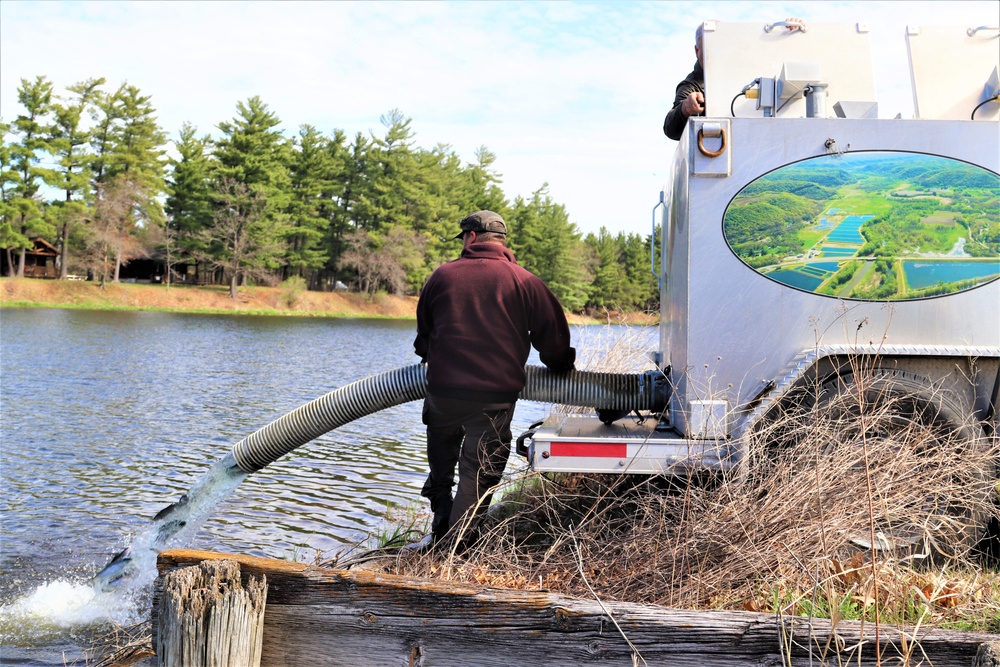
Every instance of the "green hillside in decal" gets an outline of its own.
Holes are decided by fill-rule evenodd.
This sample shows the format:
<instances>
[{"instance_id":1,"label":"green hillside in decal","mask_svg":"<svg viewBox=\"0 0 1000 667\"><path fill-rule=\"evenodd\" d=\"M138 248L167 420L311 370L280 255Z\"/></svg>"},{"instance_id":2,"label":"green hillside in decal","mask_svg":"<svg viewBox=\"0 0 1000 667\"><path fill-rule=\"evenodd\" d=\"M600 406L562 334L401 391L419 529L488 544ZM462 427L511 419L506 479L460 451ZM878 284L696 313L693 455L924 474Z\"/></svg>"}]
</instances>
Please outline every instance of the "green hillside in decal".
<instances>
[{"instance_id":1,"label":"green hillside in decal","mask_svg":"<svg viewBox=\"0 0 1000 667\"><path fill-rule=\"evenodd\" d=\"M1000 277L1000 176L977 166L941 157L918 154L875 152L825 156L782 167L751 182L732 200L724 216L723 227L727 243L744 263L767 277L794 288L839 298L869 300L901 300L948 294L971 288Z\"/></svg>"}]
</instances>

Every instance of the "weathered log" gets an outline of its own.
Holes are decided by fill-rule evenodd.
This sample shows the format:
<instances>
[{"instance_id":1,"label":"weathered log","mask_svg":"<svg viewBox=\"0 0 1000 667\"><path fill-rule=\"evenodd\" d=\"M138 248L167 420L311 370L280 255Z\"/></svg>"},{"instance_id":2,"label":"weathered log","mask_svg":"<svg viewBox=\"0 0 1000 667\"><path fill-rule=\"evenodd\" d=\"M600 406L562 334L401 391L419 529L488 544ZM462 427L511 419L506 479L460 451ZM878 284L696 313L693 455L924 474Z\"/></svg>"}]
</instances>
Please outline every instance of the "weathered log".
<instances>
[{"instance_id":1,"label":"weathered log","mask_svg":"<svg viewBox=\"0 0 1000 667\"><path fill-rule=\"evenodd\" d=\"M242 581L240 564L233 559L219 560L201 560L194 566L174 570L159 578L154 596L153 632L157 662L160 667L256 667L260 666L267 589L266 574L248 578L245 587Z\"/></svg>"},{"instance_id":2,"label":"weathered log","mask_svg":"<svg viewBox=\"0 0 1000 667\"><path fill-rule=\"evenodd\" d=\"M876 664L875 629L872 623L842 622L832 627L830 621L745 612L676 610L652 605L595 601L542 592L502 590L359 571L325 569L298 563L186 550L172 550L160 554L159 573L206 560L232 558L240 562L243 572L268 576L269 592L261 666L292 667L297 665L418 666L535 666L627 665L636 664L710 667L743 664L763 665ZM938 667L972 667L980 644L997 640L997 635L928 629L898 628L882 625L879 629L881 664L897 664L907 654L913 658L909 664L932 664Z\"/></svg>"},{"instance_id":3,"label":"weathered log","mask_svg":"<svg viewBox=\"0 0 1000 667\"><path fill-rule=\"evenodd\" d=\"M980 646L976 658L975 667L1000 667L1000 641L993 641L995 642L986 643Z\"/></svg>"}]
</instances>

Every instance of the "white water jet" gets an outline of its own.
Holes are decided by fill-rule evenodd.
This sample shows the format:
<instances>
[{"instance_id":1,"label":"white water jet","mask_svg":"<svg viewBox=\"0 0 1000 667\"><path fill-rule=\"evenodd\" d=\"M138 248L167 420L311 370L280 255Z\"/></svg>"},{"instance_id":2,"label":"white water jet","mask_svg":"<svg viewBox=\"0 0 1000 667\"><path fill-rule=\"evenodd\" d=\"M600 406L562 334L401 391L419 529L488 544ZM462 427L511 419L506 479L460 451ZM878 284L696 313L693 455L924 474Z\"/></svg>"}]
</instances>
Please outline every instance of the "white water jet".
<instances>
[{"instance_id":1,"label":"white water jet","mask_svg":"<svg viewBox=\"0 0 1000 667\"><path fill-rule=\"evenodd\" d=\"M150 525L135 536L124 551L117 556L94 577L93 584L97 592L109 592L120 588L133 589L150 585L156 577L156 560L159 553L167 548L181 546L197 531L212 512L249 474L243 471L237 466L231 452L213 465L181 499L157 513Z\"/></svg>"}]
</instances>

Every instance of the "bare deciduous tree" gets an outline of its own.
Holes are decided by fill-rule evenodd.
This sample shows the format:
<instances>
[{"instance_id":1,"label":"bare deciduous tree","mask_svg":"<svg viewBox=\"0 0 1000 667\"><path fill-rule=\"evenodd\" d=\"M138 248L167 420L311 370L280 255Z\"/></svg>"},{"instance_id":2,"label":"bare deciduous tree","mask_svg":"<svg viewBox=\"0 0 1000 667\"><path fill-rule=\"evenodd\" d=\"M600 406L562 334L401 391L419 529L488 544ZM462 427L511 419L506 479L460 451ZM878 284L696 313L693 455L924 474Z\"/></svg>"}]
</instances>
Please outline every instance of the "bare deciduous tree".
<instances>
[{"instance_id":1,"label":"bare deciduous tree","mask_svg":"<svg viewBox=\"0 0 1000 667\"><path fill-rule=\"evenodd\" d=\"M228 277L230 284L229 298L237 298L239 285L247 278L270 280L280 264L280 260L287 244L282 236L283 224L276 216L268 215L267 202L264 196L241 182L227 178L222 180L217 191L218 208L213 217L211 226L200 233L199 238L205 242L206 250L196 253L197 258L205 261L214 268L222 268Z\"/></svg>"},{"instance_id":2,"label":"bare deciduous tree","mask_svg":"<svg viewBox=\"0 0 1000 667\"><path fill-rule=\"evenodd\" d=\"M88 220L84 261L85 267L99 277L102 289L109 278L116 282L119 278L119 268L134 258L144 256L145 251L136 235L134 211L144 196L141 188L123 173L109 182L97 184L97 195Z\"/></svg>"},{"instance_id":3,"label":"bare deciduous tree","mask_svg":"<svg viewBox=\"0 0 1000 667\"><path fill-rule=\"evenodd\" d=\"M170 225L168 220L161 224L151 224L145 229L144 240L148 247L163 250L165 262L165 273L162 280L168 289L172 281L173 269L173 262L176 255L178 231Z\"/></svg>"},{"instance_id":4,"label":"bare deciduous tree","mask_svg":"<svg viewBox=\"0 0 1000 667\"><path fill-rule=\"evenodd\" d=\"M359 291L363 291L372 298L381 287L392 293L405 293L407 286L407 271L422 261L426 242L419 234L395 226L383 237L361 230L356 230L345 236L346 248L339 262L340 268L353 268L356 272L356 282Z\"/></svg>"}]
</instances>

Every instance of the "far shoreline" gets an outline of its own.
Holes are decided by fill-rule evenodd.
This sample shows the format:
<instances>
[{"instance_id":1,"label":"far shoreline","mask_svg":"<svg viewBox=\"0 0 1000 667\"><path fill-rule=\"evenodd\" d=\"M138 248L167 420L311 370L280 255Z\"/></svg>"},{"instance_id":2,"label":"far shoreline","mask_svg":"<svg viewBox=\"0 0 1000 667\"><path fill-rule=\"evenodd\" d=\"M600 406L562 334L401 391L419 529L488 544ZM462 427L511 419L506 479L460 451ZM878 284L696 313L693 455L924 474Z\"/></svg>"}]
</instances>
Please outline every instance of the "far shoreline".
<instances>
[{"instance_id":1,"label":"far shoreline","mask_svg":"<svg viewBox=\"0 0 1000 667\"><path fill-rule=\"evenodd\" d=\"M186 314L353 319L415 320L417 297L377 294L373 297L355 292L319 292L276 287L249 286L240 288L237 299L229 298L227 285L168 285L132 283L107 283L103 288L96 282L0 277L0 308L43 308L132 312L156 312ZM658 315L646 313L622 313L601 310L590 314L567 313L567 320L574 325L598 325L619 324L645 326L658 324Z\"/></svg>"}]
</instances>

